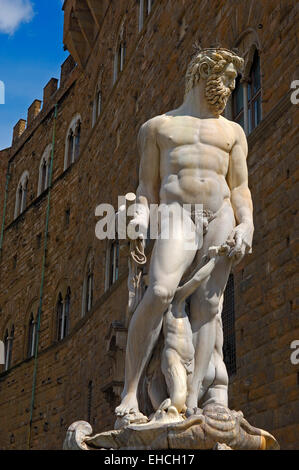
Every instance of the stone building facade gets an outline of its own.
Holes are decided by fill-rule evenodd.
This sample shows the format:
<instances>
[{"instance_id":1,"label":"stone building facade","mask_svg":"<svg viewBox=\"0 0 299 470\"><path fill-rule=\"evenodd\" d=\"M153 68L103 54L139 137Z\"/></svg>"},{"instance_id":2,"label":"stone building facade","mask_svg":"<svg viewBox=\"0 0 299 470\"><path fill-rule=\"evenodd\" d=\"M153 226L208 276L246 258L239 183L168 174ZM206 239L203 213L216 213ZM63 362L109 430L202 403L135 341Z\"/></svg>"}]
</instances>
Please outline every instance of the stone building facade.
<instances>
[{"instance_id":1,"label":"stone building facade","mask_svg":"<svg viewBox=\"0 0 299 470\"><path fill-rule=\"evenodd\" d=\"M53 77L44 89L43 102L35 100L28 110L27 121L21 120L15 125L12 146L0 152L0 206L2 226L0 248L0 337L6 346L6 364L0 374L0 448L5 449L60 449L68 426L78 419L88 420L97 432L114 426L113 408L118 403L124 374L124 353L126 341L127 260L115 244L95 239L95 207L103 201L117 207L118 196L137 189L139 160L136 145L137 132L143 122L180 104L184 91L184 75L195 43L205 47L217 44L230 48L236 47L245 58L246 65L242 88L247 90L254 55L258 54L260 66L260 123L248 134L249 154L249 183L253 196L255 229L253 254L234 269L234 322L236 371L230 376L230 408L242 409L250 423L273 433L284 449L299 449L299 368L291 362L291 343L299 338L299 321L296 313L295 266L296 168L296 147L298 107L290 101L290 83L296 79L296 60L298 5L295 0L153 0L66 0L63 7L65 14L64 43L71 55L62 66L60 82ZM38 354L34 357L39 312L40 318Z\"/></svg>"}]
</instances>

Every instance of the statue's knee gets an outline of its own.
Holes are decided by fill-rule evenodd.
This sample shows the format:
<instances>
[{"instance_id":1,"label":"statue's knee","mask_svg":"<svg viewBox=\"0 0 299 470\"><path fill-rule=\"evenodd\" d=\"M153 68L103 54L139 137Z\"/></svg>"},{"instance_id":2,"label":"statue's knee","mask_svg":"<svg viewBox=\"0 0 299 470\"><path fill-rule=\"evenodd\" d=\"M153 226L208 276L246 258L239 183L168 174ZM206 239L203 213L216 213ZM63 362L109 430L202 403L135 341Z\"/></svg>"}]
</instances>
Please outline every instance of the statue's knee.
<instances>
[{"instance_id":1,"label":"statue's knee","mask_svg":"<svg viewBox=\"0 0 299 470\"><path fill-rule=\"evenodd\" d=\"M160 304L167 306L169 305L174 295L174 291L160 284L158 284L153 287L153 290L154 300Z\"/></svg>"}]
</instances>

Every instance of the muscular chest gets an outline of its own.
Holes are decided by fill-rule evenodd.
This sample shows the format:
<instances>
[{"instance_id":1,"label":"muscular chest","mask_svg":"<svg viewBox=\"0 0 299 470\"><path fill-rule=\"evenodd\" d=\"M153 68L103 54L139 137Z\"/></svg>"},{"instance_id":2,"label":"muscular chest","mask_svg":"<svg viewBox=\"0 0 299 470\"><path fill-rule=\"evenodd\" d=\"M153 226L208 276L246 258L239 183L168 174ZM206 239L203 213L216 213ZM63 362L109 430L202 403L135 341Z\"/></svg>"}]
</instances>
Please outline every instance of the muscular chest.
<instances>
[{"instance_id":1,"label":"muscular chest","mask_svg":"<svg viewBox=\"0 0 299 470\"><path fill-rule=\"evenodd\" d=\"M164 155L164 164L171 165L172 169L193 168L199 168L216 171L222 173L227 169L229 154L233 144L233 140L227 127L216 119L209 119L201 120L188 117L176 117L165 123L161 128L158 137L158 143Z\"/></svg>"}]
</instances>

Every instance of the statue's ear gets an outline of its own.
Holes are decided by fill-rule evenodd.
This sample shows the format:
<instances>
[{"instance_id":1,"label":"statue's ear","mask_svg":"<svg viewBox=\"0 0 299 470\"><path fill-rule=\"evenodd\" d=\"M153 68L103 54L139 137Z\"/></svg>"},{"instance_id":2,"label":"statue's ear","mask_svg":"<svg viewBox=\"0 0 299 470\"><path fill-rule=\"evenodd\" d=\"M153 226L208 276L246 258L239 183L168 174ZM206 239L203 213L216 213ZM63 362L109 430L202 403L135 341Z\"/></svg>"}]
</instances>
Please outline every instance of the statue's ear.
<instances>
[{"instance_id":1,"label":"statue's ear","mask_svg":"<svg viewBox=\"0 0 299 470\"><path fill-rule=\"evenodd\" d=\"M209 66L208 62L202 62L204 63L200 64L199 73L201 78L205 80L208 78L210 71L210 64Z\"/></svg>"}]
</instances>

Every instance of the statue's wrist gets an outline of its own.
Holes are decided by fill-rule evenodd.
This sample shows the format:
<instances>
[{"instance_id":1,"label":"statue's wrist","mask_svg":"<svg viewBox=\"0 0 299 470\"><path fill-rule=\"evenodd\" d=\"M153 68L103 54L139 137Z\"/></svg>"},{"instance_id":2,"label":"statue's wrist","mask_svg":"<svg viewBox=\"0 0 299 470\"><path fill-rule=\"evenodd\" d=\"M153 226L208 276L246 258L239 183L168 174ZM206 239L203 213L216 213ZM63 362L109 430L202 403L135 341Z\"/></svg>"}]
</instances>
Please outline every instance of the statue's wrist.
<instances>
[{"instance_id":1,"label":"statue's wrist","mask_svg":"<svg viewBox=\"0 0 299 470\"><path fill-rule=\"evenodd\" d=\"M241 220L239 225L243 225L251 229L255 228L254 227L253 222L253 220L249 218L245 218Z\"/></svg>"},{"instance_id":2,"label":"statue's wrist","mask_svg":"<svg viewBox=\"0 0 299 470\"><path fill-rule=\"evenodd\" d=\"M149 211L148 207L143 204L139 203L136 203L135 207L134 218L141 218L145 221L144 222L148 223L149 219Z\"/></svg>"}]
</instances>

